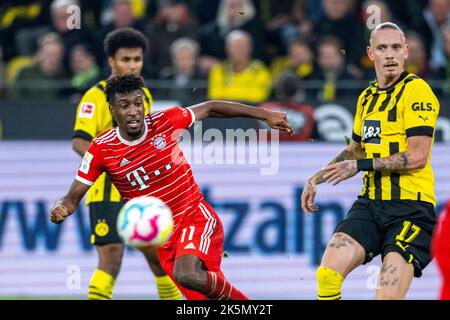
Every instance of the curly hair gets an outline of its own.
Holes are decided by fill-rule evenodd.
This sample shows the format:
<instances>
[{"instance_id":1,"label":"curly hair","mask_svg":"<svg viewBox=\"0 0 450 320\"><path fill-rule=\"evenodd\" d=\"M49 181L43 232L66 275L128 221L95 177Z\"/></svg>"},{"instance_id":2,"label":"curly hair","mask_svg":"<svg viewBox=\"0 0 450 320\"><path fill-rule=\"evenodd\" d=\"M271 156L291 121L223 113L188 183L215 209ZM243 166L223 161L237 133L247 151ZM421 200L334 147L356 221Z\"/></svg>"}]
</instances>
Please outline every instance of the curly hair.
<instances>
[{"instance_id":1,"label":"curly hair","mask_svg":"<svg viewBox=\"0 0 450 320\"><path fill-rule=\"evenodd\" d=\"M108 33L103 43L104 45L104 50L108 57L114 57L117 51L122 48L140 48L143 50L144 54L148 47L148 43L145 35L141 32L135 29L128 27L124 28L121 28Z\"/></svg>"},{"instance_id":2,"label":"curly hair","mask_svg":"<svg viewBox=\"0 0 450 320\"><path fill-rule=\"evenodd\" d=\"M112 105L114 101L117 94L131 93L137 90L141 90L144 86L144 81L141 76L131 75L125 75L117 74L109 77L106 81L106 85L105 92L108 103Z\"/></svg>"}]
</instances>

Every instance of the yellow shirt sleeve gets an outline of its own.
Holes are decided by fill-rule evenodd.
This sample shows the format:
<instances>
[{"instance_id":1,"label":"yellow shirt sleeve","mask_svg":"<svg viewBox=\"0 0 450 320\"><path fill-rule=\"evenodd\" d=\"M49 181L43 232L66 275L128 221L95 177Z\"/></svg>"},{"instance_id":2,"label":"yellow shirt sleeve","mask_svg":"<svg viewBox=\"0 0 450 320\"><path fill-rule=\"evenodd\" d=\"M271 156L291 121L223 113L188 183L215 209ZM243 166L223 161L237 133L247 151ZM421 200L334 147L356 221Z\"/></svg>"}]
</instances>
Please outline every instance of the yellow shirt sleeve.
<instances>
[{"instance_id":1,"label":"yellow shirt sleeve","mask_svg":"<svg viewBox=\"0 0 450 320\"><path fill-rule=\"evenodd\" d=\"M100 112L100 103L106 104L104 94L100 89L94 87L87 91L80 101L77 108L76 115L73 138L75 137L79 137L89 141L93 139L99 132L98 126L99 118L103 115L99 114Z\"/></svg>"},{"instance_id":2,"label":"yellow shirt sleeve","mask_svg":"<svg viewBox=\"0 0 450 320\"><path fill-rule=\"evenodd\" d=\"M419 79L412 81L406 93L405 91L404 110L404 124L407 137L424 135L432 137L436 123L440 108L439 102L429 85L423 79Z\"/></svg>"},{"instance_id":3,"label":"yellow shirt sleeve","mask_svg":"<svg viewBox=\"0 0 450 320\"><path fill-rule=\"evenodd\" d=\"M364 90L360 95L358 98L354 120L353 130L352 137L353 140L358 143L361 143L362 137L362 105L367 90Z\"/></svg>"}]
</instances>

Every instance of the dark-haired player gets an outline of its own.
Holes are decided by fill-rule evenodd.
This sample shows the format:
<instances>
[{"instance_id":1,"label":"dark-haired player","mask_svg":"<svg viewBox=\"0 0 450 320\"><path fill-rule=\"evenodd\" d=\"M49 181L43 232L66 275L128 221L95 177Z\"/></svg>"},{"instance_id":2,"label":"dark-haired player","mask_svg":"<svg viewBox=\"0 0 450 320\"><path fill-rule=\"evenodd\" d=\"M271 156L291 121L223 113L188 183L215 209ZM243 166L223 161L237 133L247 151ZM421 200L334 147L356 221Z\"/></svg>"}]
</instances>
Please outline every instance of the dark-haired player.
<instances>
[{"instance_id":1,"label":"dark-haired player","mask_svg":"<svg viewBox=\"0 0 450 320\"><path fill-rule=\"evenodd\" d=\"M91 242L97 249L99 260L99 264L90 281L88 298L93 300L104 299L111 299L115 280L120 270L124 250L124 246L116 231L116 221L118 213L123 203L119 193L108 177L103 173L88 192L87 203L89 207L91 231ZM107 81L100 81L97 85L88 90L82 98L77 108L76 119L73 137L73 148L79 155L83 157L90 144L92 139L101 133L113 127L113 120L110 113L104 90ZM147 48L147 40L141 32L131 28L122 28L108 33L104 41L104 50L107 56L112 75L119 74L131 74L139 76L143 67L144 54ZM179 291L161 267L155 250L143 253L155 277L159 298L163 300L176 300L181 298ZM152 103L152 97L148 89L143 87L143 101L146 113L150 111Z\"/></svg>"},{"instance_id":2,"label":"dark-haired player","mask_svg":"<svg viewBox=\"0 0 450 320\"><path fill-rule=\"evenodd\" d=\"M106 91L111 113L117 122L118 127L105 132L93 140L83 159L77 175L67 195L60 199L51 210L51 222L60 223L73 213L81 199L98 177L105 171L116 186L125 201L138 196L154 196L159 198L171 208L174 220L174 232L168 242L158 250L161 263L165 270L175 281L182 292L187 299L248 299L245 295L231 285L226 279L220 268L223 246L223 230L221 222L214 210L205 200L193 176L191 167L187 162L178 144L181 130L189 127L195 120L199 121L208 117L249 117L265 121L270 127L291 133L292 129L287 121L286 114L230 102L216 101L205 102L188 108L175 107L145 116L143 84L141 77L130 76L112 76L107 82Z\"/></svg>"}]
</instances>

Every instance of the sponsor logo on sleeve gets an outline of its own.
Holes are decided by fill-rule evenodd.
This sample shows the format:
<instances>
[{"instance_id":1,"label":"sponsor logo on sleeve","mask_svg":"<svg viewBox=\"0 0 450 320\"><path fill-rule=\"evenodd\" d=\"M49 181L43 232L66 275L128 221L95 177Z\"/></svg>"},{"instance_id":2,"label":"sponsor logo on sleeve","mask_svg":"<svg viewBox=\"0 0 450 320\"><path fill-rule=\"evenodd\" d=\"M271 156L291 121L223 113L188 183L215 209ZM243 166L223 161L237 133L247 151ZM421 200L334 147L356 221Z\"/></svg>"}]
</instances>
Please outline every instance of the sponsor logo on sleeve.
<instances>
[{"instance_id":1,"label":"sponsor logo on sleeve","mask_svg":"<svg viewBox=\"0 0 450 320\"><path fill-rule=\"evenodd\" d=\"M95 109L95 105L94 103L86 102L84 103L82 103L78 116L82 118L92 118Z\"/></svg>"},{"instance_id":2,"label":"sponsor logo on sleeve","mask_svg":"<svg viewBox=\"0 0 450 320\"><path fill-rule=\"evenodd\" d=\"M86 151L86 152L82 160L81 166L80 167L80 171L83 173L88 174L91 162L93 158L93 155L90 153Z\"/></svg>"},{"instance_id":3,"label":"sponsor logo on sleeve","mask_svg":"<svg viewBox=\"0 0 450 320\"><path fill-rule=\"evenodd\" d=\"M435 111L435 109L433 107L431 102L426 103L424 102L414 102L411 106L412 110L415 111Z\"/></svg>"}]
</instances>

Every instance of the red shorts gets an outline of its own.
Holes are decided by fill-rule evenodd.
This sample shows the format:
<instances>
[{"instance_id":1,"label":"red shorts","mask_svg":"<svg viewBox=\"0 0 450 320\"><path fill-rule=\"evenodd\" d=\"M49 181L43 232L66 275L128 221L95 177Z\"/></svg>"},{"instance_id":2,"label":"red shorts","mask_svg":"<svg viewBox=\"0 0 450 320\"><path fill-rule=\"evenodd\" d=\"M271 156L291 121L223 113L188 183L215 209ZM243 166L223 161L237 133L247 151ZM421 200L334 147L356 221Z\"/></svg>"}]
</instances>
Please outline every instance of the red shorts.
<instances>
[{"instance_id":1,"label":"red shorts","mask_svg":"<svg viewBox=\"0 0 450 320\"><path fill-rule=\"evenodd\" d=\"M205 201L201 201L194 214L186 218L172 235L168 242L158 250L161 265L168 275L173 279L173 270L175 261L180 257L186 254L194 255L201 259L207 270L219 273L223 250L224 233L222 224L217 214L212 207ZM189 300L203 300L207 298L198 292L187 289L181 286L174 281L184 296Z\"/></svg>"}]
</instances>

